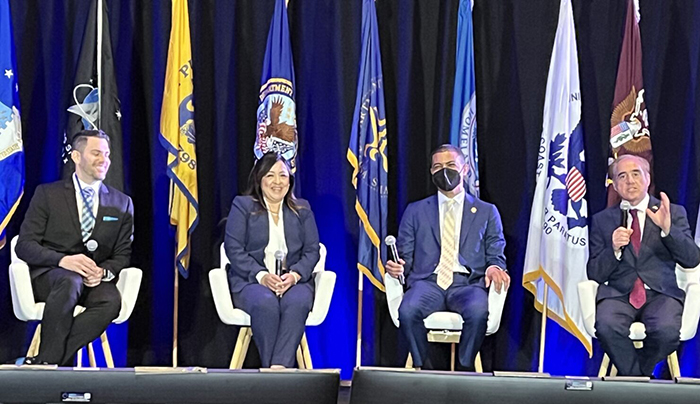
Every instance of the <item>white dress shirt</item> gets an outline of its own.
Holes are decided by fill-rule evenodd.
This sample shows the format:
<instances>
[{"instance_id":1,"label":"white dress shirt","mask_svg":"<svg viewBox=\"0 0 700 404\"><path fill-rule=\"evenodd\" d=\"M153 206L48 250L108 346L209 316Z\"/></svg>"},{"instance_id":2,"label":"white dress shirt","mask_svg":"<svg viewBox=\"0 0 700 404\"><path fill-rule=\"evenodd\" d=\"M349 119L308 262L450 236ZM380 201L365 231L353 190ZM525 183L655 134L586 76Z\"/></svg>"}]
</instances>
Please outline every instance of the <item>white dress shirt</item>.
<instances>
[{"instance_id":1,"label":"white dress shirt","mask_svg":"<svg viewBox=\"0 0 700 404\"><path fill-rule=\"evenodd\" d=\"M264 252L264 263L268 273L275 274L276 257L274 256L276 251L282 251L286 257L288 251L284 231L283 207L280 204L279 214L277 223L275 223L273 214L268 210L269 234L269 240ZM257 282L262 283L262 279L267 273L261 270L256 276ZM270 205L266 201L266 205Z\"/></svg>"},{"instance_id":2,"label":"white dress shirt","mask_svg":"<svg viewBox=\"0 0 700 404\"><path fill-rule=\"evenodd\" d=\"M456 210L455 219L455 225L456 227L454 233L455 237L456 253L457 256L455 260L456 264L452 272L469 273L468 269L466 267L459 264L459 257L460 237L463 213L465 197L465 191L463 190L452 198L449 198L441 192L438 192L437 196L439 208L439 216L440 234L442 235L443 231L445 215L447 211L447 205L449 201L454 201L452 208ZM438 272L437 266L434 273Z\"/></svg>"}]
</instances>

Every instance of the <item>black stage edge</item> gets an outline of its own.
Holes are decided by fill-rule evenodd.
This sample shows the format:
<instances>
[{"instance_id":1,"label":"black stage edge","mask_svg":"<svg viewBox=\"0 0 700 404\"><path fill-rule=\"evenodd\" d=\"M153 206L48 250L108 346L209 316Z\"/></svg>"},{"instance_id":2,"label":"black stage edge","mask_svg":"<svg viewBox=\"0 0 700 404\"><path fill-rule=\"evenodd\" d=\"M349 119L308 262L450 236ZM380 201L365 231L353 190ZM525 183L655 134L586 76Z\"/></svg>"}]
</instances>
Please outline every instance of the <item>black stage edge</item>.
<instances>
[{"instance_id":1,"label":"black stage edge","mask_svg":"<svg viewBox=\"0 0 700 404\"><path fill-rule=\"evenodd\" d=\"M545 378L492 376L488 374L418 371L407 371L384 369L361 368L354 371L350 400L350 404L372 404L415 403L426 404L453 403L554 404L562 403L571 404L586 403L603 404L631 403L638 404L651 403L649 404L671 403L675 404L700 403L700 385L684 384L658 380L640 382L613 380L549 377ZM583 390L567 389L567 384Z\"/></svg>"},{"instance_id":2,"label":"black stage edge","mask_svg":"<svg viewBox=\"0 0 700 404\"><path fill-rule=\"evenodd\" d=\"M81 402L62 399L70 393L77 393L74 398L85 397L85 393L89 393L90 403L202 403L291 403L323 403L337 404L340 370L302 370L278 371L238 370L234 371L222 370L195 371L178 373L152 370L136 371L130 368L120 369L78 370L69 369L15 369L0 369L0 403L48 403Z\"/></svg>"}]
</instances>

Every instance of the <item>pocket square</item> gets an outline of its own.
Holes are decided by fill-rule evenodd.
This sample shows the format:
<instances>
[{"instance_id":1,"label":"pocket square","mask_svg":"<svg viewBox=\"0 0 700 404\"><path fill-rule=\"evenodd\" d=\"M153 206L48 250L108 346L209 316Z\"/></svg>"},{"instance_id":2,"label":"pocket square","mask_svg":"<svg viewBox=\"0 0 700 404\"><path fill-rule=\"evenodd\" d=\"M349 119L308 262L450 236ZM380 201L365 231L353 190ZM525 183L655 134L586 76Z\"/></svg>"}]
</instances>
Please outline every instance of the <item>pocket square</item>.
<instances>
[{"instance_id":1,"label":"pocket square","mask_svg":"<svg viewBox=\"0 0 700 404\"><path fill-rule=\"evenodd\" d=\"M103 216L102 220L105 222L116 221L120 220L116 217L110 216Z\"/></svg>"}]
</instances>

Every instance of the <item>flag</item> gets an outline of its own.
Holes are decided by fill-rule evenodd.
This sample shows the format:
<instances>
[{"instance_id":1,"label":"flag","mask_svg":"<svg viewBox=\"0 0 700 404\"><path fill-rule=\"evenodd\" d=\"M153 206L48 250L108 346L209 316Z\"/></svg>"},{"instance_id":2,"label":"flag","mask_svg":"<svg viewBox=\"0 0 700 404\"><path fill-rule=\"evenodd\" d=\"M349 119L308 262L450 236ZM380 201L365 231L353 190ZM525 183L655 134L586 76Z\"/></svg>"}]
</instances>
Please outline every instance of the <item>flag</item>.
<instances>
[{"instance_id":1,"label":"flag","mask_svg":"<svg viewBox=\"0 0 700 404\"><path fill-rule=\"evenodd\" d=\"M198 199L196 145L196 135L194 121L193 86L193 77L188 8L187 0L172 0L172 23L167 62L162 109L161 114L160 143L168 152L166 173L170 179L169 214L171 224L176 226L176 265L182 277L187 278L190 258L190 237L197 225L199 212Z\"/></svg>"},{"instance_id":2,"label":"flag","mask_svg":"<svg viewBox=\"0 0 700 404\"><path fill-rule=\"evenodd\" d=\"M642 54L639 24L640 17L638 0L628 0L627 10L623 41L620 55L611 118L610 153L609 166L619 155L630 154L637 155L646 159L652 168L652 150L647 111L644 99L644 93L642 71ZM612 172L608 171L607 183L608 207L620 203L620 198L612 185ZM653 180L649 190L653 193Z\"/></svg>"},{"instance_id":3,"label":"flag","mask_svg":"<svg viewBox=\"0 0 700 404\"><path fill-rule=\"evenodd\" d=\"M385 271L382 259L386 257L386 247L382 241L387 235L388 163L386 152L387 144L386 115L377 19L374 0L363 0L362 41L356 101L353 117L353 123L347 157L353 168L352 183L357 192L355 208L360 220L358 255L358 269L367 276L376 287L384 291L383 279Z\"/></svg>"},{"instance_id":4,"label":"flag","mask_svg":"<svg viewBox=\"0 0 700 404\"><path fill-rule=\"evenodd\" d=\"M83 129L102 129L110 138L110 154L111 164L104 183L123 191L124 180L122 156L122 136L120 102L118 96L106 1L102 8L102 21L101 60L98 60L98 29L97 0L92 0L86 24L74 79L74 83L66 128L64 134L62 155L63 165L63 178L67 178L76 170L70 157L72 137ZM101 72L97 67L101 62Z\"/></svg>"},{"instance_id":5,"label":"flag","mask_svg":"<svg viewBox=\"0 0 700 404\"><path fill-rule=\"evenodd\" d=\"M531 211L523 278L523 286L535 296L535 308L542 311L545 288L549 287L547 302L548 316L579 339L588 351L592 355L591 337L585 330L579 303L577 287L579 282L587 280L586 265L589 256L588 243L588 209L586 195L584 139L581 124L581 99L575 31L571 0L561 0L559 18L548 76L545 99L542 137L540 141L535 193Z\"/></svg>"},{"instance_id":6,"label":"flag","mask_svg":"<svg viewBox=\"0 0 700 404\"><path fill-rule=\"evenodd\" d=\"M5 245L6 237L5 233L7 226L19 203L23 194L24 180L24 156L21 125L19 99L11 21L9 0L0 0L0 75L0 128L0 178L3 178L0 182L0 249Z\"/></svg>"},{"instance_id":7,"label":"flag","mask_svg":"<svg viewBox=\"0 0 700 404\"><path fill-rule=\"evenodd\" d=\"M277 0L269 31L259 94L259 106L257 112L257 133L254 148L255 159L259 159L267 152L274 151L282 155L291 165L295 172L298 141L296 118L294 71L286 5L284 0Z\"/></svg>"},{"instance_id":8,"label":"flag","mask_svg":"<svg viewBox=\"0 0 700 404\"><path fill-rule=\"evenodd\" d=\"M461 149L469 169L466 180L467 190L471 195L479 197L478 158L476 132L476 108L474 54L472 12L473 2L469 0L461 0L459 8L457 35L456 65L452 115L450 130L450 142Z\"/></svg>"}]
</instances>

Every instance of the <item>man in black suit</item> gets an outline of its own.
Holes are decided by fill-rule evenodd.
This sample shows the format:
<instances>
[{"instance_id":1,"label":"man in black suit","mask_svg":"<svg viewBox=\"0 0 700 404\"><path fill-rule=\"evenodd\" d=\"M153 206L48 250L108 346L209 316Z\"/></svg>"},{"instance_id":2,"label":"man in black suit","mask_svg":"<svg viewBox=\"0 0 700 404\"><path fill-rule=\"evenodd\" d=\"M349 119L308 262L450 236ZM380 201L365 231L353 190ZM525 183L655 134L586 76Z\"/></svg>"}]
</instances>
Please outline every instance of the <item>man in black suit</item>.
<instances>
[{"instance_id":1,"label":"man in black suit","mask_svg":"<svg viewBox=\"0 0 700 404\"><path fill-rule=\"evenodd\" d=\"M661 201L649 195L650 173L648 160L632 155L622 155L612 164L613 186L622 198L621 206L614 206L598 213L592 218L590 256L587 268L588 277L600 284L597 295L596 336L618 370L620 375L626 376L651 375L656 364L677 349L680 341L681 320L685 293L677 285L675 271L676 263L688 268L697 266L700 261L700 251L692 239L685 210L682 206L670 203L666 194L661 192ZM642 349L636 350L628 335L630 326L635 320L645 324L646 334ZM625 205L630 208L622 210Z\"/></svg>"},{"instance_id":2,"label":"man in black suit","mask_svg":"<svg viewBox=\"0 0 700 404\"><path fill-rule=\"evenodd\" d=\"M119 313L122 299L115 285L120 271L129 264L133 234L133 208L131 199L124 194L102 183L110 166L110 149L109 138L102 130L86 130L76 134L72 142L72 158L77 169L70 179L38 186L22 224L16 249L17 256L29 264L35 298L45 303L42 322L41 341L38 357L26 359L27 364L49 364L70 365L76 351L99 336ZM85 311L73 318L75 305L85 306Z\"/></svg>"}]
</instances>

